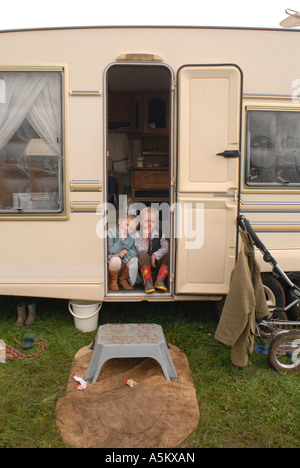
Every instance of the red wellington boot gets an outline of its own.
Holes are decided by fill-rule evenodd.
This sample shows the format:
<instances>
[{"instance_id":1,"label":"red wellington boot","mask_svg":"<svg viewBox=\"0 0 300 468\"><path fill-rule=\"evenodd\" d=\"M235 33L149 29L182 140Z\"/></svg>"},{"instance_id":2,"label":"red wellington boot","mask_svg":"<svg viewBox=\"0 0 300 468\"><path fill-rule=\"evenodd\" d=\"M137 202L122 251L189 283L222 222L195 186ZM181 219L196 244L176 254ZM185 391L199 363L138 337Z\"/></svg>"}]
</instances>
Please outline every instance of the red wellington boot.
<instances>
[{"instance_id":1,"label":"red wellington boot","mask_svg":"<svg viewBox=\"0 0 300 468\"><path fill-rule=\"evenodd\" d=\"M167 278L168 272L168 266L163 264L161 264L160 269L158 274L157 279L154 285L155 289L166 292L167 291L167 287L165 285L165 279Z\"/></svg>"},{"instance_id":2,"label":"red wellington boot","mask_svg":"<svg viewBox=\"0 0 300 468\"><path fill-rule=\"evenodd\" d=\"M151 266L149 265L150 266L141 267L142 276L143 276L145 292L147 293L151 293L155 291L154 287L153 287L151 271Z\"/></svg>"}]
</instances>

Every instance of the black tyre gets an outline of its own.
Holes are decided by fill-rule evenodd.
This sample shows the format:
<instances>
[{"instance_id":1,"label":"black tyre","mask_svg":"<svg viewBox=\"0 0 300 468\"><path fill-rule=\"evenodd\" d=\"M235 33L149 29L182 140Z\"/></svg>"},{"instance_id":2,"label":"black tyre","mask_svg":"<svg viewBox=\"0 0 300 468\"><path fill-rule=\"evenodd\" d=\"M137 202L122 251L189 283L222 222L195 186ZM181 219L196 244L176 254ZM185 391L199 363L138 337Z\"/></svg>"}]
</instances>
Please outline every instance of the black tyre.
<instances>
[{"instance_id":1,"label":"black tyre","mask_svg":"<svg viewBox=\"0 0 300 468\"><path fill-rule=\"evenodd\" d=\"M268 358L271 365L276 369L280 371L284 371L292 373L298 371L300 368L300 330L292 330L288 331L284 331L276 333L269 346L269 353Z\"/></svg>"},{"instance_id":2,"label":"black tyre","mask_svg":"<svg viewBox=\"0 0 300 468\"><path fill-rule=\"evenodd\" d=\"M271 274L267 273L262 273L261 276L265 291L266 299L269 307L277 307L281 308L285 307L286 299L284 290L282 286L278 280Z\"/></svg>"},{"instance_id":3,"label":"black tyre","mask_svg":"<svg viewBox=\"0 0 300 468\"><path fill-rule=\"evenodd\" d=\"M286 312L288 319L291 320L295 321L300 320L300 304L294 306ZM292 292L288 291L286 297L287 295L287 303L290 303L294 301L295 299L295 297L291 295L291 293ZM300 287L300 282L298 281L296 281L293 283L299 287Z\"/></svg>"}]
</instances>

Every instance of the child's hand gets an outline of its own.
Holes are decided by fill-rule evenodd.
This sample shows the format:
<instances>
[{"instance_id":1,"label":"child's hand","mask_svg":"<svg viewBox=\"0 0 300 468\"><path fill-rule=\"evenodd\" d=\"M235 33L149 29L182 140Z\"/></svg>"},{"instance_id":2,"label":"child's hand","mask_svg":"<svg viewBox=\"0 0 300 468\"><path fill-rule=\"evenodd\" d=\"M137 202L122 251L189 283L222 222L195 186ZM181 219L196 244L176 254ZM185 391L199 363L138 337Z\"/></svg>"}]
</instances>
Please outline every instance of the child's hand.
<instances>
[{"instance_id":1,"label":"child's hand","mask_svg":"<svg viewBox=\"0 0 300 468\"><path fill-rule=\"evenodd\" d=\"M144 228L142 232L142 236L143 240L148 241L148 239L151 233L152 232L147 229L149 228Z\"/></svg>"},{"instance_id":2,"label":"child's hand","mask_svg":"<svg viewBox=\"0 0 300 468\"><path fill-rule=\"evenodd\" d=\"M122 258L127 254L128 250L126 249L122 249L118 254L120 258Z\"/></svg>"},{"instance_id":3,"label":"child's hand","mask_svg":"<svg viewBox=\"0 0 300 468\"><path fill-rule=\"evenodd\" d=\"M126 240L127 234L127 229L124 229L120 228L119 231L120 236L124 242L125 238Z\"/></svg>"},{"instance_id":4,"label":"child's hand","mask_svg":"<svg viewBox=\"0 0 300 468\"><path fill-rule=\"evenodd\" d=\"M156 264L155 263L156 259L155 254L152 254L151 257L151 266L152 268L156 268Z\"/></svg>"}]
</instances>

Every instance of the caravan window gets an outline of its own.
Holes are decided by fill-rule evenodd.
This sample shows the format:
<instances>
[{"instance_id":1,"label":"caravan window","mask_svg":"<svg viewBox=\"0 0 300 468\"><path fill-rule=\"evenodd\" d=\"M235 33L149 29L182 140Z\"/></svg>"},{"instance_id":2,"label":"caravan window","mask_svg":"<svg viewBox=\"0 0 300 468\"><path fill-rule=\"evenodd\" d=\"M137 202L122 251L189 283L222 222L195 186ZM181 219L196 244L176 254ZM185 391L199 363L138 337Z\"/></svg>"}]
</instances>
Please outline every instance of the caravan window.
<instances>
[{"instance_id":1,"label":"caravan window","mask_svg":"<svg viewBox=\"0 0 300 468\"><path fill-rule=\"evenodd\" d=\"M62 125L62 72L32 72L0 71L0 213L59 213L63 211L63 182Z\"/></svg>"},{"instance_id":2,"label":"caravan window","mask_svg":"<svg viewBox=\"0 0 300 468\"><path fill-rule=\"evenodd\" d=\"M247 137L246 160L246 182L248 186L285 187L300 185L300 112L278 111L264 111L250 110L247 114Z\"/></svg>"}]
</instances>

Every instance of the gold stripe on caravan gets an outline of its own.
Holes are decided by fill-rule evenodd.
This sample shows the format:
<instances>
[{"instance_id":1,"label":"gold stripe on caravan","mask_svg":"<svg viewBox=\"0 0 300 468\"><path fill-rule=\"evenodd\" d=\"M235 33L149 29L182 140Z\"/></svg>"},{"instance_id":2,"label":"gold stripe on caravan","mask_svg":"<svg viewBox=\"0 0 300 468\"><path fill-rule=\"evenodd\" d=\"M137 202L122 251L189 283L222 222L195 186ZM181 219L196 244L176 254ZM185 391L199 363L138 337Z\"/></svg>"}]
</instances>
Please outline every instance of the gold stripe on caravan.
<instances>
[{"instance_id":1,"label":"gold stripe on caravan","mask_svg":"<svg viewBox=\"0 0 300 468\"><path fill-rule=\"evenodd\" d=\"M102 192L102 181L98 180L72 180L74 181L70 181L70 191L73 192L80 192L84 191L91 192Z\"/></svg>"},{"instance_id":2,"label":"gold stripe on caravan","mask_svg":"<svg viewBox=\"0 0 300 468\"><path fill-rule=\"evenodd\" d=\"M247 212L261 212L265 213L282 212L300 212L300 202L270 202L268 203L264 202L260 202L246 201L241 198L240 200L241 210L246 213Z\"/></svg>"},{"instance_id":3,"label":"gold stripe on caravan","mask_svg":"<svg viewBox=\"0 0 300 468\"><path fill-rule=\"evenodd\" d=\"M5 66L1 66L0 69L2 71L64 71L65 67L61 65L12 65L9 65Z\"/></svg>"},{"instance_id":4,"label":"gold stripe on caravan","mask_svg":"<svg viewBox=\"0 0 300 468\"><path fill-rule=\"evenodd\" d=\"M282 204L266 205L258 205L252 204L246 205L243 203L241 203L242 207L242 211L246 213L249 212L267 213L282 212L286 213L291 212L300 212L300 204L296 205L287 204L287 205Z\"/></svg>"},{"instance_id":5,"label":"gold stripe on caravan","mask_svg":"<svg viewBox=\"0 0 300 468\"><path fill-rule=\"evenodd\" d=\"M290 225L286 224L282 225L278 224L267 224L269 225L263 224L259 224L251 223L251 225L255 231L260 232L300 232L300 224L296 225Z\"/></svg>"},{"instance_id":6,"label":"gold stripe on caravan","mask_svg":"<svg viewBox=\"0 0 300 468\"><path fill-rule=\"evenodd\" d=\"M69 93L70 96L97 96L99 97L103 94L98 90L70 90Z\"/></svg>"},{"instance_id":7,"label":"gold stripe on caravan","mask_svg":"<svg viewBox=\"0 0 300 468\"><path fill-rule=\"evenodd\" d=\"M289 223L279 222L268 222L270 223L263 222L251 221L251 225L255 232L300 232L300 222L293 222ZM240 213L243 214L243 212Z\"/></svg>"},{"instance_id":8,"label":"gold stripe on caravan","mask_svg":"<svg viewBox=\"0 0 300 468\"><path fill-rule=\"evenodd\" d=\"M247 218L247 213L253 213L265 215L272 215L275 213L300 213L300 202L268 202L270 203L262 202L255 202L251 201L247 202L241 198L240 201L240 214L244 214ZM300 221L259 221L251 220L251 224L254 230L261 232L300 232Z\"/></svg>"},{"instance_id":9,"label":"gold stripe on caravan","mask_svg":"<svg viewBox=\"0 0 300 468\"><path fill-rule=\"evenodd\" d=\"M70 204L70 208L71 212L76 213L95 213L100 211L102 206L102 202L98 201L90 201L86 202L82 201L72 201Z\"/></svg>"}]
</instances>

